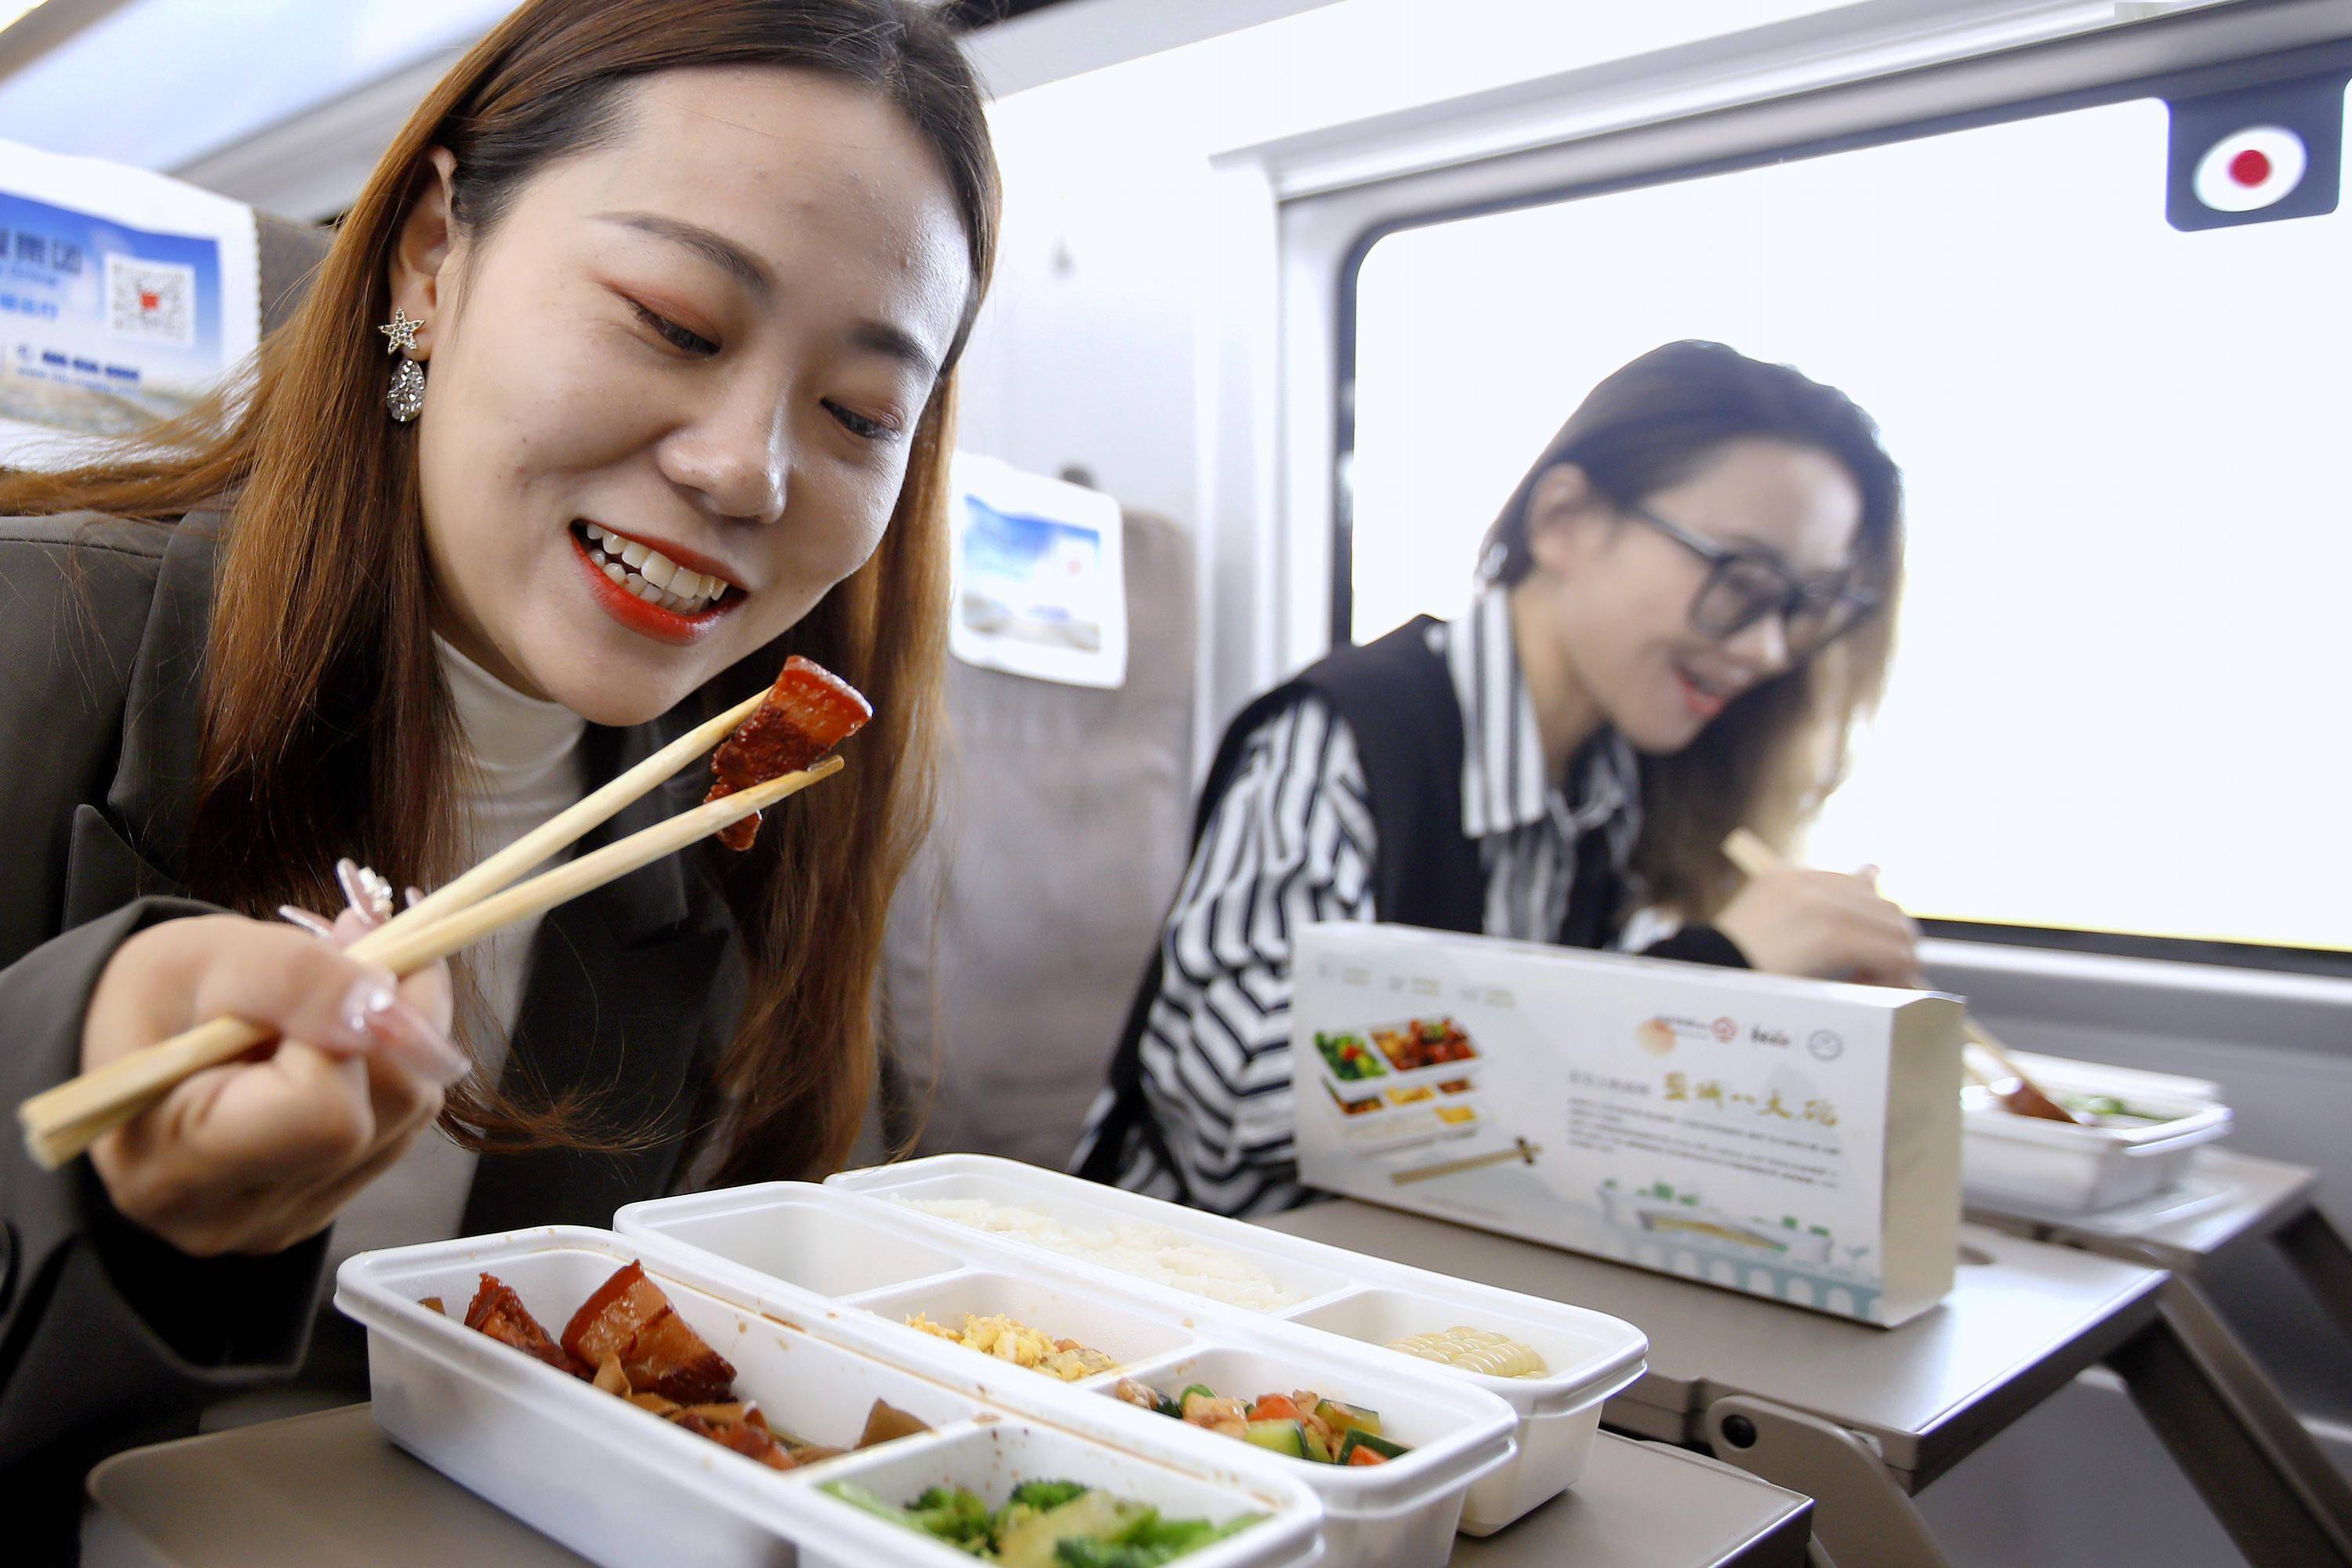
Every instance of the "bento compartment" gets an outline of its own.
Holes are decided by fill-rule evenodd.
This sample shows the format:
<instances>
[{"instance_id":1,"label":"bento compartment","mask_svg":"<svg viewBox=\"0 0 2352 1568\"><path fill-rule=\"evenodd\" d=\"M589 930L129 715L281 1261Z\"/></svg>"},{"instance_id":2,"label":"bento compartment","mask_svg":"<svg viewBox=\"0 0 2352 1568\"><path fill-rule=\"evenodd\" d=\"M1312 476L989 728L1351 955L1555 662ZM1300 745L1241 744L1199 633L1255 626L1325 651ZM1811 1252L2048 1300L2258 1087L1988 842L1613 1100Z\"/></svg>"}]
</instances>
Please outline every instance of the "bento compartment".
<instances>
[{"instance_id":1,"label":"bento compartment","mask_svg":"<svg viewBox=\"0 0 2352 1568\"><path fill-rule=\"evenodd\" d=\"M1278 1468L1312 1489L1324 1503L1327 1561L1369 1568L1436 1568L1447 1560L1472 1481L1510 1460L1517 1418L1501 1401L1463 1384L1402 1370L1387 1374L1370 1359L1313 1347L1310 1341L1299 1346L1208 1347L1136 1370L1131 1378L1106 1380L1096 1386L1097 1395L1136 1409L1129 1425L1172 1427L1194 1447L1273 1454ZM1136 1384L1173 1402L1196 1384L1220 1398L1253 1406L1244 1436L1213 1430L1138 1405ZM1309 1457L1347 1453L1349 1426L1363 1428L1375 1453L1401 1444L1404 1450L1378 1463L1349 1464ZM1295 1421L1261 1403L1271 1394L1297 1403L1303 1417ZM1302 1392L1319 1397L1300 1404Z\"/></svg>"},{"instance_id":2,"label":"bento compartment","mask_svg":"<svg viewBox=\"0 0 2352 1568\"><path fill-rule=\"evenodd\" d=\"M989 1421L917 1448L863 1456L833 1468L812 1490L828 1510L823 1534L836 1543L803 1545L803 1564L865 1568L879 1563L970 1564L973 1558L916 1531L840 1500L830 1488L853 1489L899 1508L933 1488L963 1489L992 1510L1002 1506L1016 1486L1032 1481L1071 1481L1118 1499L1150 1505L1168 1520L1202 1519L1221 1524L1251 1513L1265 1516L1226 1539L1176 1559L1188 1568L1256 1568L1307 1563L1318 1556L1320 1511L1310 1492L1285 1478L1251 1474L1246 1466L1162 1461L1143 1454L1106 1447L1056 1428L1018 1420Z\"/></svg>"},{"instance_id":3,"label":"bento compartment","mask_svg":"<svg viewBox=\"0 0 2352 1568\"><path fill-rule=\"evenodd\" d=\"M797 1184L772 1185L628 1205L615 1218L623 1233L659 1235L772 1279L833 1299L853 1296L952 1272L963 1260L935 1245L876 1222L874 1215L852 1211L817 1188Z\"/></svg>"},{"instance_id":4,"label":"bento compartment","mask_svg":"<svg viewBox=\"0 0 2352 1568\"><path fill-rule=\"evenodd\" d=\"M1317 1033L1311 1040L1320 1078L1351 1099L1363 1089L1385 1087L1394 1071L1371 1045L1365 1031L1338 1030Z\"/></svg>"},{"instance_id":5,"label":"bento compartment","mask_svg":"<svg viewBox=\"0 0 2352 1568\"><path fill-rule=\"evenodd\" d=\"M1397 1341L1425 1333L1440 1333L1459 1326L1499 1333L1533 1351L1543 1364L1532 1376L1496 1376L1448 1367L1435 1361L1414 1357L1422 1365L1452 1372L1479 1386L1524 1388L1582 1368L1592 1359L1594 1340L1563 1326L1542 1322L1495 1306L1446 1300L1443 1296L1384 1288L1370 1288L1292 1315L1291 1321L1388 1350Z\"/></svg>"},{"instance_id":6,"label":"bento compartment","mask_svg":"<svg viewBox=\"0 0 2352 1568\"><path fill-rule=\"evenodd\" d=\"M933 1323L951 1330L960 1328L966 1316L1009 1319L1050 1342L1069 1341L1110 1357L1116 1370L1191 1346L1194 1337L1181 1325L1147 1317L1084 1293L1003 1273L973 1271L860 1297L847 1302L902 1326L919 1313ZM924 1335L928 1342L951 1350L962 1348L935 1335ZM1051 1378L1055 1373L1033 1368L1035 1375Z\"/></svg>"},{"instance_id":7,"label":"bento compartment","mask_svg":"<svg viewBox=\"0 0 2352 1568\"><path fill-rule=\"evenodd\" d=\"M907 1213L969 1228L1223 1304L1272 1312L1321 1297L1353 1282L1332 1270L1229 1237L1214 1216L1004 1162L987 1162L989 1169L974 1169L967 1167L896 1178L893 1167L837 1183L892 1202ZM1255 1228L1226 1221L1232 1230L1255 1237ZM906 1168L910 1173L932 1163L919 1162Z\"/></svg>"},{"instance_id":8,"label":"bento compartment","mask_svg":"<svg viewBox=\"0 0 2352 1568\"><path fill-rule=\"evenodd\" d=\"M647 1278L661 1289L680 1319L734 1367L735 1396L757 1404L774 1430L810 1444L847 1448L858 1441L876 1400L883 1400L933 1428L970 1418L986 1407L929 1379L813 1336L806 1331L740 1309L648 1268ZM480 1275L486 1272L514 1289L547 1332L558 1337L583 1301L633 1258L574 1248L526 1253L467 1266L463 1274L403 1279L403 1289L441 1283L448 1326L489 1346L513 1372L588 1388L587 1384L464 1325L464 1315ZM654 1428L671 1425L614 1395L589 1389L616 1411Z\"/></svg>"},{"instance_id":9,"label":"bento compartment","mask_svg":"<svg viewBox=\"0 0 2352 1568\"><path fill-rule=\"evenodd\" d=\"M1383 1352L1495 1393L1518 1413L1517 1455L1511 1462L1473 1482L1461 1516L1462 1533L1490 1534L1577 1482L1591 1455L1603 1401L1641 1373L1646 1342L1627 1325L1595 1314L1591 1328L1544 1313L1537 1301L1518 1310L1475 1286L1450 1289L1435 1276L1418 1290L1370 1288L1291 1315L1291 1321L1381 1348ZM1546 1364L1540 1376L1504 1377L1462 1370L1386 1348L1400 1339L1447 1331L1458 1326L1496 1332L1533 1351Z\"/></svg>"},{"instance_id":10,"label":"bento compartment","mask_svg":"<svg viewBox=\"0 0 2352 1568\"><path fill-rule=\"evenodd\" d=\"M754 1475L733 1489L722 1484L739 1457L716 1453L707 1460L662 1450L620 1419L642 1415L583 1384L576 1393L613 1408L531 1403L461 1361L433 1354L415 1341L395 1338L372 1328L369 1332L372 1414L377 1425L395 1445L488 1502L604 1568L656 1568L681 1563L699 1568L746 1568L790 1558L777 1530L738 1505L770 1483Z\"/></svg>"},{"instance_id":11,"label":"bento compartment","mask_svg":"<svg viewBox=\"0 0 2352 1568\"><path fill-rule=\"evenodd\" d=\"M578 1307L641 1252L626 1240L592 1232L546 1232L362 1255L346 1264L338 1278L337 1305L367 1326L374 1419L394 1441L477 1493L600 1563L772 1564L785 1555L796 1480L824 1475L837 1459L818 1459L791 1470L776 1470L464 1325L463 1317L484 1272L510 1288L550 1336L560 1337ZM732 1365L732 1394L759 1406L781 1438L845 1448L857 1441L877 1398L937 1429L953 1429L986 1410L982 1403L884 1363L740 1309L660 1272L657 1258L646 1273L684 1322ZM440 1297L446 1313L418 1304L424 1295Z\"/></svg>"},{"instance_id":12,"label":"bento compartment","mask_svg":"<svg viewBox=\"0 0 2352 1568\"><path fill-rule=\"evenodd\" d=\"M1378 1084L1351 1084L1342 1087L1327 1074L1318 1078L1327 1098L1343 1121L1352 1122L1360 1119L1377 1120L1391 1110L1390 1103Z\"/></svg>"},{"instance_id":13,"label":"bento compartment","mask_svg":"<svg viewBox=\"0 0 2352 1568\"><path fill-rule=\"evenodd\" d=\"M878 1400L935 1429L971 1418L987 1409L981 1402L928 1378L764 1319L755 1319L729 1353L739 1372L734 1384L740 1396L757 1400L773 1427L826 1447L852 1448L859 1440ZM842 1461L834 1458L801 1468L814 1473ZM680 1312L701 1327L680 1301Z\"/></svg>"},{"instance_id":14,"label":"bento compartment","mask_svg":"<svg viewBox=\"0 0 2352 1568\"><path fill-rule=\"evenodd\" d=\"M1450 1095L1431 1083L1372 1090L1367 1099L1343 1102L1327 1080L1322 1086L1331 1103L1321 1114L1337 1125L1339 1137L1349 1147L1367 1153L1381 1152L1434 1140L1475 1135L1482 1122L1474 1090Z\"/></svg>"},{"instance_id":15,"label":"bento compartment","mask_svg":"<svg viewBox=\"0 0 2352 1568\"><path fill-rule=\"evenodd\" d=\"M354 1276L406 1304L437 1298L446 1321L459 1329L486 1272L513 1289L534 1318L556 1335L586 1299L617 1269L640 1256L614 1238L551 1235L534 1245L534 1237L520 1237L507 1245L473 1247L447 1245L362 1254L344 1264L338 1289Z\"/></svg>"},{"instance_id":16,"label":"bento compartment","mask_svg":"<svg viewBox=\"0 0 2352 1568\"><path fill-rule=\"evenodd\" d=\"M1481 1397L1445 1397L1453 1390L1417 1386L1409 1379L1381 1376L1377 1368L1305 1352L1211 1346L1145 1365L1095 1385L1100 1397L1118 1399L1120 1382L1140 1383L1173 1400L1192 1385L1203 1385L1218 1396L1251 1403L1269 1394L1289 1396L1303 1389L1349 1407L1349 1417L1336 1424L1335 1447L1349 1425L1365 1425L1374 1435L1411 1450L1377 1468L1385 1478L1404 1475L1460 1453L1466 1442L1507 1429L1503 1411ZM1265 1447L1308 1481L1340 1474L1339 1467L1292 1455L1281 1447Z\"/></svg>"}]
</instances>

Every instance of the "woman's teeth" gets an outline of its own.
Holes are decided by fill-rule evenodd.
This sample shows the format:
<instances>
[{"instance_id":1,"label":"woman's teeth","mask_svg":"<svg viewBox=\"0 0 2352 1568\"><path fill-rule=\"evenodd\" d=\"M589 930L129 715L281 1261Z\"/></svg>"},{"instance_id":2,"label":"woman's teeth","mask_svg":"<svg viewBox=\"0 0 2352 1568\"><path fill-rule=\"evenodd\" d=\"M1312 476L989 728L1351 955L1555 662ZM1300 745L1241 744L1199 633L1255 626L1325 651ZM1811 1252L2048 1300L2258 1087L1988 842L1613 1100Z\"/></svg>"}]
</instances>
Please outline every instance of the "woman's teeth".
<instances>
[{"instance_id":1,"label":"woman's teeth","mask_svg":"<svg viewBox=\"0 0 2352 1568\"><path fill-rule=\"evenodd\" d=\"M596 524L582 524L582 531L606 577L638 598L679 615L695 615L709 609L727 592L729 584L719 579L679 566L659 552L610 531Z\"/></svg>"}]
</instances>

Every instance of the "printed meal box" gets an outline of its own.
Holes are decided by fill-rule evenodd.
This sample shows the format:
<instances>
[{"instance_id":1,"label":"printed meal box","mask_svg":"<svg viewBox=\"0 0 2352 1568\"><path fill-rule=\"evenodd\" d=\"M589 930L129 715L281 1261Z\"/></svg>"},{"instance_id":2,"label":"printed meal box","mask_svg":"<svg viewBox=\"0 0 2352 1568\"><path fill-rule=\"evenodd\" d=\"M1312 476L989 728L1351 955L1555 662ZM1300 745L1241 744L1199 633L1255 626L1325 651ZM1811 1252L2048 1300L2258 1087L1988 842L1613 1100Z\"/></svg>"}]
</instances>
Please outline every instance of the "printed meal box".
<instances>
[{"instance_id":1,"label":"printed meal box","mask_svg":"<svg viewBox=\"0 0 2352 1568\"><path fill-rule=\"evenodd\" d=\"M1312 1186L1765 1296L1875 1324L1895 1325L1935 1305L1952 1287L1959 1216L1961 1004L1936 994L1807 980L1383 925L1341 922L1305 927L1297 942L1293 1013L1297 1153L1302 1180Z\"/></svg>"}]
</instances>

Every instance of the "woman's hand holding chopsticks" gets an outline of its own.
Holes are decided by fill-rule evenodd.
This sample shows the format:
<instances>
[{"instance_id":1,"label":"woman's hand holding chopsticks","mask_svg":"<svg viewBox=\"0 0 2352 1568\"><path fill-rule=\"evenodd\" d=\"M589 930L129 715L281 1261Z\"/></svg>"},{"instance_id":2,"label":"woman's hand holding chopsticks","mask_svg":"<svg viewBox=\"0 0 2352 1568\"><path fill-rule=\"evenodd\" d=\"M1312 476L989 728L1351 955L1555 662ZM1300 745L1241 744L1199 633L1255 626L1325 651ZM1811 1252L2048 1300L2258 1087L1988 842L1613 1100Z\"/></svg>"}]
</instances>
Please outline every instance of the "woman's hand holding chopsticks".
<instances>
[{"instance_id":1,"label":"woman's hand holding chopsticks","mask_svg":"<svg viewBox=\"0 0 2352 1568\"><path fill-rule=\"evenodd\" d=\"M872 710L854 689L812 662L794 655L771 689L695 728L408 909L358 935L346 957L410 976L505 925L541 914L621 876L736 826L842 768L840 756L824 754L865 723ZM72 1080L29 1098L17 1108L30 1152L44 1167L57 1168L197 1076L232 1062L271 1039L277 1023L225 1008L165 1037L92 1063ZM524 870L556 855L716 745L715 782L705 802L517 885ZM346 864L341 870L355 907L390 900Z\"/></svg>"},{"instance_id":2,"label":"woman's hand holding chopsticks","mask_svg":"<svg viewBox=\"0 0 2352 1568\"><path fill-rule=\"evenodd\" d=\"M439 1112L444 1088L465 1073L468 1062L448 1038L452 1003L446 965L436 962L402 980L297 927L224 915L167 921L125 942L101 973L84 1022L82 1068L89 1071L223 1014L247 1020L281 1037L259 1055L205 1068L180 1081L143 1113L108 1133L89 1148L95 1168L120 1213L190 1255L267 1254L295 1244L324 1228L353 1194L394 1160ZM335 924L336 940L347 942L367 930L360 916L346 912Z\"/></svg>"}]
</instances>

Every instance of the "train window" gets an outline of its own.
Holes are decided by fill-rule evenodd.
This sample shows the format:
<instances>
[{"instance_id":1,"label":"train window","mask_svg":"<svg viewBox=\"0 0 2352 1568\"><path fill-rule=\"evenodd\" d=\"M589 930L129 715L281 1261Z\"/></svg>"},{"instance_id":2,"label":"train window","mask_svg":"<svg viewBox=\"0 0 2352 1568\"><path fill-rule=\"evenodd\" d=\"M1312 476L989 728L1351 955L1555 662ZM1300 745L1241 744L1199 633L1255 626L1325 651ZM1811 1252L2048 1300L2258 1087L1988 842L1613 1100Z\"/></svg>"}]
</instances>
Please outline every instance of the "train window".
<instances>
[{"instance_id":1,"label":"train window","mask_svg":"<svg viewBox=\"0 0 2352 1568\"><path fill-rule=\"evenodd\" d=\"M2352 951L2352 848L2340 823L2347 761L2344 605L2352 595L2352 508L2345 501L2343 416L2352 323L2339 299L2352 263L2352 214L2180 234L2164 221L2166 109L2146 99L1401 229L1370 246L1354 279L1352 538L1346 586L1358 640L1461 603L1480 534L1526 465L1591 384L1636 353L1673 338L1715 338L1843 387L1877 417L1909 486L1908 590L1890 696L1811 841L1820 864L1883 863L1889 890L1921 913L1966 921Z\"/></svg>"}]
</instances>

